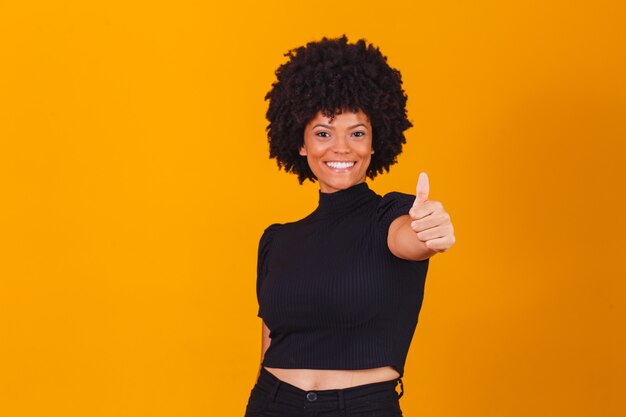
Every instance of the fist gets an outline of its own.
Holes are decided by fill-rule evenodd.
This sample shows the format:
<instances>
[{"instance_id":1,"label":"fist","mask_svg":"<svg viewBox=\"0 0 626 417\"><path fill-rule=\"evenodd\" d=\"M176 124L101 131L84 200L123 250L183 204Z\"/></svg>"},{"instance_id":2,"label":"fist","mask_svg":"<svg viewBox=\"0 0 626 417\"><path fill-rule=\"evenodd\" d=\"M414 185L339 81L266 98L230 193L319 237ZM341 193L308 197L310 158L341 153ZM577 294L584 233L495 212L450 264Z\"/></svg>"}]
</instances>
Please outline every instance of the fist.
<instances>
[{"instance_id":1,"label":"fist","mask_svg":"<svg viewBox=\"0 0 626 417\"><path fill-rule=\"evenodd\" d=\"M444 252L450 248L455 242L454 230L451 221L450 216L445 210L441 202L433 200L428 200L429 188L428 176L425 172L421 172L418 179L417 185L415 202L409 212L411 220L410 226L417 235L418 239L423 242L428 248L437 252Z\"/></svg>"}]
</instances>

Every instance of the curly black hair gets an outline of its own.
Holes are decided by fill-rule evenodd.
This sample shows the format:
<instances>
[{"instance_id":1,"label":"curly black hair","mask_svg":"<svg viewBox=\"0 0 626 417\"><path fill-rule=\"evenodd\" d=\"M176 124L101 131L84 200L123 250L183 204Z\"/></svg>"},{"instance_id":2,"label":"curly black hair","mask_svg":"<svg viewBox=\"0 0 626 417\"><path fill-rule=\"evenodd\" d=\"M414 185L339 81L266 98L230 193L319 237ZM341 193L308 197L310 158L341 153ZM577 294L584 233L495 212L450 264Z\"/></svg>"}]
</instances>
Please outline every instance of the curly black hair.
<instances>
[{"instance_id":1,"label":"curly black hair","mask_svg":"<svg viewBox=\"0 0 626 417\"><path fill-rule=\"evenodd\" d=\"M285 55L290 58L275 71L277 79L265 97L270 103L265 116L270 122L266 128L270 150L270 158L277 158L278 168L284 167L285 171L297 174L300 185L307 179L315 182L316 178L308 165L306 157L299 155L299 149L303 145L305 126L320 110L324 116L331 118L345 110L356 111L360 110L367 115L372 126L372 147L374 151L366 175L372 179L379 173L389 170L389 166L397 162L396 158L401 152L406 139L403 132L413 126L406 114L407 97L402 87L401 73L388 65L386 56L376 47L362 39L350 45L345 34L341 38L330 39L324 36L321 41L310 42L303 46L289 50Z\"/></svg>"}]
</instances>

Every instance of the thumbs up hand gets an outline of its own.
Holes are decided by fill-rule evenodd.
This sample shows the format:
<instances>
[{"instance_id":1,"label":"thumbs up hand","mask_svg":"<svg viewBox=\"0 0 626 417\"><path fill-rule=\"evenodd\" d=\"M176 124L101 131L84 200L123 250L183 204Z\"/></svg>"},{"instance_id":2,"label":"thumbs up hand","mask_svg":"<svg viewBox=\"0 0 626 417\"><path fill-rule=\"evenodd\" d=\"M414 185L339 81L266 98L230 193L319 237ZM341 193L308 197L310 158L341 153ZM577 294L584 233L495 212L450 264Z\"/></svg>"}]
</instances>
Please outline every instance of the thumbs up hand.
<instances>
[{"instance_id":1,"label":"thumbs up hand","mask_svg":"<svg viewBox=\"0 0 626 417\"><path fill-rule=\"evenodd\" d=\"M433 200L428 200L429 188L428 176L425 172L421 172L418 179L416 191L416 198L412 207L409 211L411 229L416 233L419 240L423 242L430 249L436 252L444 252L450 248L455 242L454 230L450 219L450 215L444 209L441 202Z\"/></svg>"}]
</instances>

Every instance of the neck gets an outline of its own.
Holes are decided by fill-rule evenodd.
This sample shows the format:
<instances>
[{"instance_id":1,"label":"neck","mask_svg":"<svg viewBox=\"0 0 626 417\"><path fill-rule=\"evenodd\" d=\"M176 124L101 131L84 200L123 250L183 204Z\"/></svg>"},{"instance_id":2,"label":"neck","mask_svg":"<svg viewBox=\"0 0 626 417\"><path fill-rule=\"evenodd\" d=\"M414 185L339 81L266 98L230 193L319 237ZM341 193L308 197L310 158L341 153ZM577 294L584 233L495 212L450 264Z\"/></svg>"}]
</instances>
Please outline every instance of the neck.
<instances>
[{"instance_id":1,"label":"neck","mask_svg":"<svg viewBox=\"0 0 626 417\"><path fill-rule=\"evenodd\" d=\"M370 190L366 182L362 182L348 187L348 188L329 193L319 191L319 202L318 209L322 211L336 211L349 210L359 205L375 194L372 190Z\"/></svg>"}]
</instances>

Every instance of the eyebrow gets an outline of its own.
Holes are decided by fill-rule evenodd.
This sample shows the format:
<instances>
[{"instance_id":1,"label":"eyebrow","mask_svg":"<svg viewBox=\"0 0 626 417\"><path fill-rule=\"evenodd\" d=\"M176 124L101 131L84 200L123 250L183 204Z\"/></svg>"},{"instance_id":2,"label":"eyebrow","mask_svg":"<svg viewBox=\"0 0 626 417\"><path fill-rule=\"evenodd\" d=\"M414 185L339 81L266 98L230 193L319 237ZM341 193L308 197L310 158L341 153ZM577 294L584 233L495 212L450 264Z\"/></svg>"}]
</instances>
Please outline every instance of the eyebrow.
<instances>
[{"instance_id":1,"label":"eyebrow","mask_svg":"<svg viewBox=\"0 0 626 417\"><path fill-rule=\"evenodd\" d=\"M322 127L330 129L334 129L334 127L329 125L323 124L317 124L312 128L321 127ZM359 123L348 127L348 129L352 129L357 127L360 126L367 128L367 126L366 125L362 123Z\"/></svg>"}]
</instances>

